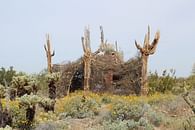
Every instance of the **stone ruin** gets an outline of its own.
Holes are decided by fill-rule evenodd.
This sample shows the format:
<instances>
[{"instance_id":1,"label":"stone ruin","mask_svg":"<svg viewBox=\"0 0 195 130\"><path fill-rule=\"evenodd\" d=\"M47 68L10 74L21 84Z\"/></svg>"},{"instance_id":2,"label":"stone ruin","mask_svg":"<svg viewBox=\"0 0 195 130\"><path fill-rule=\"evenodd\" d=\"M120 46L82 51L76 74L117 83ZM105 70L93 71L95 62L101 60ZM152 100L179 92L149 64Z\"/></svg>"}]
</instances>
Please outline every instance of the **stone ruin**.
<instances>
[{"instance_id":1,"label":"stone ruin","mask_svg":"<svg viewBox=\"0 0 195 130\"><path fill-rule=\"evenodd\" d=\"M100 52L93 57L91 64L90 90L91 91L100 93L105 92L111 93L114 94L126 95L133 94L139 94L140 88L140 80L141 70L140 57L138 56L134 57L127 61L126 62L123 60L122 53L113 49L108 50L103 52ZM77 60L73 62L69 62L65 64L54 64L53 67L53 71L62 73L61 81L58 90L58 96L66 95L68 91L69 92L73 92L76 90L83 90L84 73L84 69L82 57Z\"/></svg>"}]
</instances>

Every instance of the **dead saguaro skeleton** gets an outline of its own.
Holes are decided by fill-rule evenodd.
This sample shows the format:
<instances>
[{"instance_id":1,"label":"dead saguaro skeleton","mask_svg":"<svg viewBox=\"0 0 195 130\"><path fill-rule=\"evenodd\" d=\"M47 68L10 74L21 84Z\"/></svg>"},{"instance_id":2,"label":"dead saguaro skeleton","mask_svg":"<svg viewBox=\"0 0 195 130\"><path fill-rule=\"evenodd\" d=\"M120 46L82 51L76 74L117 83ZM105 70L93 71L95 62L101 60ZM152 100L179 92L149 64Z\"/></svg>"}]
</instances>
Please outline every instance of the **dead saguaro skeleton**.
<instances>
[{"instance_id":1,"label":"dead saguaro skeleton","mask_svg":"<svg viewBox=\"0 0 195 130\"><path fill-rule=\"evenodd\" d=\"M140 51L141 55L141 62L142 66L141 73L141 83L140 94L143 95L147 95L148 91L147 82L147 67L149 55L150 55L154 54L159 40L160 38L160 32L158 31L156 32L154 40L153 40L151 44L150 42L150 28L148 25L148 31L146 35L145 36L144 44L142 48L140 45L136 42L138 41L135 41L135 44L138 50Z\"/></svg>"},{"instance_id":2,"label":"dead saguaro skeleton","mask_svg":"<svg viewBox=\"0 0 195 130\"><path fill-rule=\"evenodd\" d=\"M90 43L90 34L89 27L86 27L84 33L84 37L81 38L82 42L83 49L84 53L83 59L84 67L84 91L89 91L90 86L89 83L91 72L91 61L92 57Z\"/></svg>"},{"instance_id":3,"label":"dead saguaro skeleton","mask_svg":"<svg viewBox=\"0 0 195 130\"><path fill-rule=\"evenodd\" d=\"M55 52L54 50L51 54L51 45L49 35L48 33L46 36L46 44L44 44L44 48L46 53L47 58L48 70L49 73L52 73L52 58L55 54Z\"/></svg>"}]
</instances>

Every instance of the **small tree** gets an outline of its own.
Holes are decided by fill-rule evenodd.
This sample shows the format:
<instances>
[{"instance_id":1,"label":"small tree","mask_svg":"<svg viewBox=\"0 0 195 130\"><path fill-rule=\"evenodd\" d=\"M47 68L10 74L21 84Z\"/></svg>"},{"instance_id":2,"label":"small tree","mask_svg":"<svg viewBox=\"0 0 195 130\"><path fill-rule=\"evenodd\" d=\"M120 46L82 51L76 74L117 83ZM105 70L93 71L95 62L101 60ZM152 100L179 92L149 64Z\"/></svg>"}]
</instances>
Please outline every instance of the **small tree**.
<instances>
[{"instance_id":1,"label":"small tree","mask_svg":"<svg viewBox=\"0 0 195 130\"><path fill-rule=\"evenodd\" d=\"M141 55L141 62L142 66L141 73L141 83L140 90L141 88L140 93L142 95L147 95L148 91L147 80L147 68L149 55L150 55L154 54L159 40L160 38L160 33L161 32L157 31L154 39L152 43L150 43L150 28L148 25L148 31L146 35L145 36L144 44L142 48L140 45L136 42L138 41L135 41L135 44L138 50L140 51Z\"/></svg>"}]
</instances>

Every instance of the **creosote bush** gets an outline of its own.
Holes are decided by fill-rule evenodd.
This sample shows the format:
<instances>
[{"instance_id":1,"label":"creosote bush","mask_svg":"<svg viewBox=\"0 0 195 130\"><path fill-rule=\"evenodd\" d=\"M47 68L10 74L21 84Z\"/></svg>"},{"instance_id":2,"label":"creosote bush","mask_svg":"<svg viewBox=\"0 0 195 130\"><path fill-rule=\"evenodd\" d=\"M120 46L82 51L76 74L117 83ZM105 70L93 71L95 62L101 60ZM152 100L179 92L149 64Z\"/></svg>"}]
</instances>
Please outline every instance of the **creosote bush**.
<instances>
[{"instance_id":1,"label":"creosote bush","mask_svg":"<svg viewBox=\"0 0 195 130\"><path fill-rule=\"evenodd\" d=\"M176 81L175 72L174 70L170 70L170 73L169 73L165 70L164 69L162 76L159 76L157 72L154 73L150 73L149 77L148 77L149 93L150 94L154 94L155 92L159 92L164 93L170 91L174 90L173 89L176 85Z\"/></svg>"},{"instance_id":2,"label":"creosote bush","mask_svg":"<svg viewBox=\"0 0 195 130\"><path fill-rule=\"evenodd\" d=\"M98 112L100 105L97 101L93 99L88 97L89 98L84 98L83 96L79 95L77 96L72 97L68 99L67 98L69 97L66 97L60 101L59 100L56 102L56 106L59 107L59 106L63 108L63 110L59 110L65 112L66 114L66 116L71 116L73 118L81 118L92 117L98 114ZM64 101L62 100L67 101L62 104L60 103L62 102ZM59 111L58 108L57 109L56 107L57 111Z\"/></svg>"},{"instance_id":3,"label":"creosote bush","mask_svg":"<svg viewBox=\"0 0 195 130\"><path fill-rule=\"evenodd\" d=\"M111 117L116 120L125 120L132 119L137 121L143 116L144 112L145 111L141 108L143 108L141 104L132 104L128 102L122 101L118 101L116 102L111 106L113 106L111 112Z\"/></svg>"}]
</instances>

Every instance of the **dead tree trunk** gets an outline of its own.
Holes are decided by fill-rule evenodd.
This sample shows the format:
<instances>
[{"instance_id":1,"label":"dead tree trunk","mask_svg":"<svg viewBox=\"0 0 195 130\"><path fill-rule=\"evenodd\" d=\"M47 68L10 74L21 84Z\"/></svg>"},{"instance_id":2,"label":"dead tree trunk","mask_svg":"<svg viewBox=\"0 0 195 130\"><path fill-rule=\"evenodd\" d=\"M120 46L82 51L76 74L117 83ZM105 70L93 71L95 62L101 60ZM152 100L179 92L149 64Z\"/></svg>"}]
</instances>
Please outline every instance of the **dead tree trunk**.
<instances>
[{"instance_id":1,"label":"dead tree trunk","mask_svg":"<svg viewBox=\"0 0 195 130\"><path fill-rule=\"evenodd\" d=\"M26 115L27 125L28 125L32 124L33 120L34 120L36 108L34 104L32 107L28 107L26 110Z\"/></svg>"},{"instance_id":2,"label":"dead tree trunk","mask_svg":"<svg viewBox=\"0 0 195 130\"><path fill-rule=\"evenodd\" d=\"M160 38L160 33L161 32L157 31L154 39L152 43L150 43L150 28L148 25L148 32L145 36L144 44L142 48L135 40L135 44L138 50L140 51L141 55L141 62L142 66L141 73L141 82L140 91L140 95L147 95L148 93L147 77L147 67L149 55L150 55L154 54L159 40Z\"/></svg>"},{"instance_id":3,"label":"dead tree trunk","mask_svg":"<svg viewBox=\"0 0 195 130\"><path fill-rule=\"evenodd\" d=\"M49 98L51 99L55 99L56 97L56 86L54 81L51 81L48 86L49 88Z\"/></svg>"},{"instance_id":4,"label":"dead tree trunk","mask_svg":"<svg viewBox=\"0 0 195 130\"><path fill-rule=\"evenodd\" d=\"M47 59L48 69L48 73L51 74L52 74L52 58L55 54L55 52L54 50L51 54L51 45L49 35L47 35L46 38L47 44L44 44L44 48L46 53ZM48 83L49 93L49 98L51 99L55 99L56 97L56 86L54 81L52 80ZM52 105L50 110L53 111L54 111L54 107L55 103L53 104ZM29 109L29 112L33 112L33 108L32 110L30 109Z\"/></svg>"},{"instance_id":5,"label":"dead tree trunk","mask_svg":"<svg viewBox=\"0 0 195 130\"><path fill-rule=\"evenodd\" d=\"M89 28L86 28L84 33L84 37L82 37L82 43L84 54L83 60L84 66L84 91L89 91L90 86L89 83L91 72L91 56L92 58L90 43L90 33Z\"/></svg>"},{"instance_id":6,"label":"dead tree trunk","mask_svg":"<svg viewBox=\"0 0 195 130\"><path fill-rule=\"evenodd\" d=\"M52 73L52 58L55 54L55 52L54 50L51 54L51 46L50 42L49 35L46 36L47 44L44 44L44 48L46 53L47 58L48 70L49 73Z\"/></svg>"}]
</instances>

